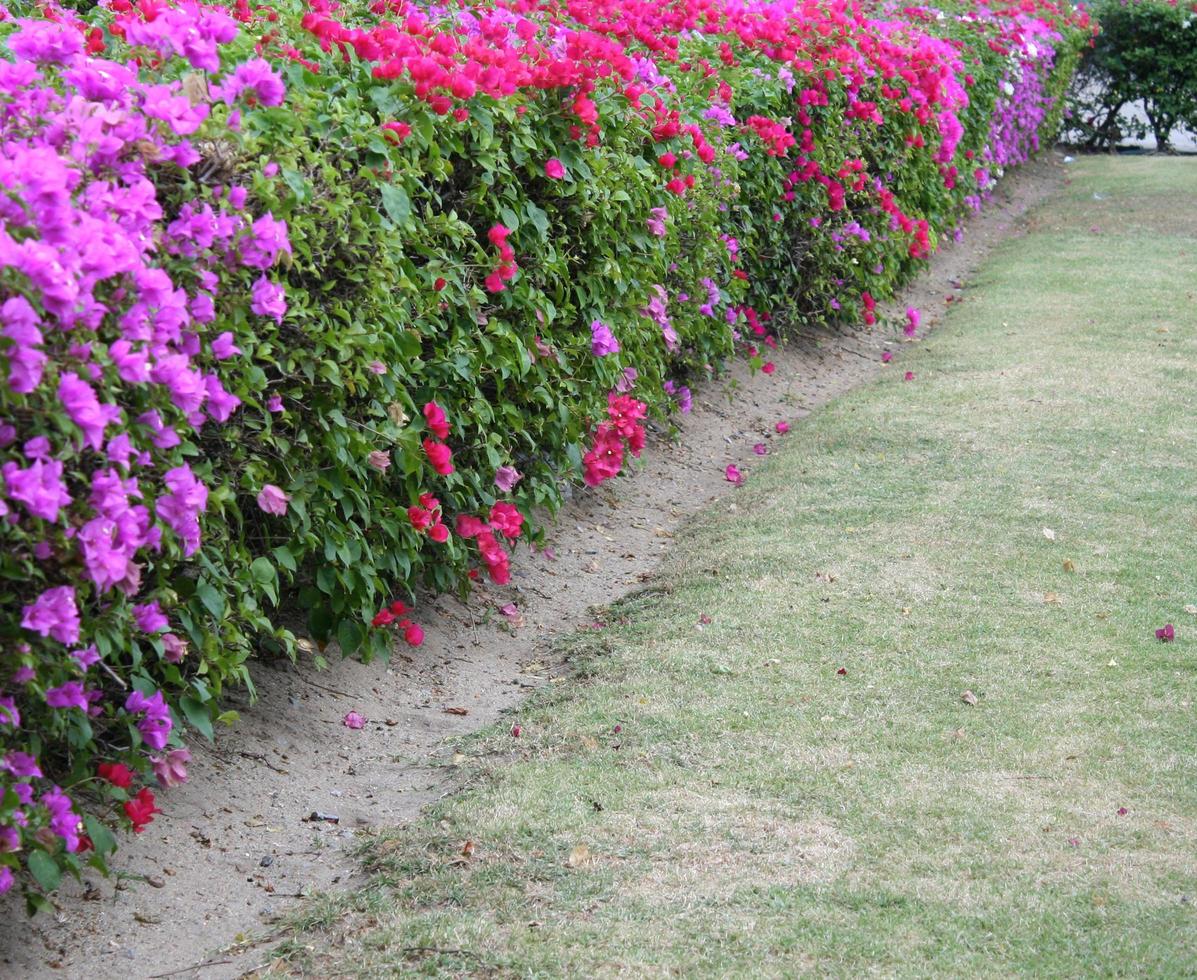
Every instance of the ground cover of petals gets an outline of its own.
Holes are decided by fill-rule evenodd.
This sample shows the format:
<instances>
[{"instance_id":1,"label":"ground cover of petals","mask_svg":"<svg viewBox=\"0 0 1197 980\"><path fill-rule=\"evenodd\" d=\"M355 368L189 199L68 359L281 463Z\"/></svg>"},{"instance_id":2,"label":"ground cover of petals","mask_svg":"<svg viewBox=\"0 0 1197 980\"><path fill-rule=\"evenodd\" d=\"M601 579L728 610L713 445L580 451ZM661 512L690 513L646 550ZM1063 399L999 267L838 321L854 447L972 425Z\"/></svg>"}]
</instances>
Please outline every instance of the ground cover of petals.
<instances>
[{"instance_id":1,"label":"ground cover of petals","mask_svg":"<svg viewBox=\"0 0 1197 980\"><path fill-rule=\"evenodd\" d=\"M1197 957L1197 799L1191 718L1197 691L1197 581L1190 555L1197 331L1192 305L1197 219L1174 203L1197 195L1197 176L1187 160L1082 158L1062 192L1033 215L1027 236L999 247L939 329L884 368L878 380L822 407L749 468L743 483L688 526L648 590L611 610L607 630L579 634L568 647L574 680L539 693L501 724L457 743L469 784L414 825L365 837L360 886L308 906L271 971L330 975L1079 976L1185 976Z\"/></svg>"}]
</instances>

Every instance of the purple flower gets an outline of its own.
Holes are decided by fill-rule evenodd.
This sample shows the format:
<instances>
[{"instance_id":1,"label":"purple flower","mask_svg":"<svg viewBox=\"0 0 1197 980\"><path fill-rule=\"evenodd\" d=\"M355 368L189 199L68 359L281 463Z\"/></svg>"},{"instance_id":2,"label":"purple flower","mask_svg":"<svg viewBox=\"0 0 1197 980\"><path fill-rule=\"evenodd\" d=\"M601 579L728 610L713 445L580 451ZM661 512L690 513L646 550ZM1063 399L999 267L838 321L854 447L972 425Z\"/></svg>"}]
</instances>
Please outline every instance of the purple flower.
<instances>
[{"instance_id":1,"label":"purple flower","mask_svg":"<svg viewBox=\"0 0 1197 980\"><path fill-rule=\"evenodd\" d=\"M272 316L280 325L287 310L287 305L283 288L262 275L255 282L252 289L252 296L251 309L254 313L263 316Z\"/></svg>"},{"instance_id":2,"label":"purple flower","mask_svg":"<svg viewBox=\"0 0 1197 980\"><path fill-rule=\"evenodd\" d=\"M272 213L268 212L253 222L250 236L240 242L241 260L243 265L264 270L270 268L274 263L279 253L284 251L290 254L292 250L287 235L287 226L285 222L274 219Z\"/></svg>"},{"instance_id":3,"label":"purple flower","mask_svg":"<svg viewBox=\"0 0 1197 980\"><path fill-rule=\"evenodd\" d=\"M95 645L91 645L77 650L71 651L70 656L74 659L81 669L85 671L100 660L98 651Z\"/></svg>"},{"instance_id":4,"label":"purple flower","mask_svg":"<svg viewBox=\"0 0 1197 980\"><path fill-rule=\"evenodd\" d=\"M171 788L185 782L188 777L186 765L191 759L189 752L184 748L170 750L163 756L152 756L150 760L152 768L159 783L163 788Z\"/></svg>"},{"instance_id":5,"label":"purple flower","mask_svg":"<svg viewBox=\"0 0 1197 980\"><path fill-rule=\"evenodd\" d=\"M70 586L59 586L42 591L34 603L24 606L21 626L44 637L49 636L65 644L73 644L79 640L80 620L75 595L75 589Z\"/></svg>"},{"instance_id":6,"label":"purple flower","mask_svg":"<svg viewBox=\"0 0 1197 980\"><path fill-rule=\"evenodd\" d=\"M631 391L638 377L638 372L636 368L632 367L627 367L614 386L617 393L624 394Z\"/></svg>"},{"instance_id":7,"label":"purple flower","mask_svg":"<svg viewBox=\"0 0 1197 980\"><path fill-rule=\"evenodd\" d=\"M164 748L173 726L169 709L165 704L161 690L157 691L149 698L136 689L130 693L125 703L125 709L132 713L146 713L137 726L146 744L155 749L160 750Z\"/></svg>"},{"instance_id":8,"label":"purple flower","mask_svg":"<svg viewBox=\"0 0 1197 980\"><path fill-rule=\"evenodd\" d=\"M80 31L69 24L43 20L21 19L19 31L8 39L8 47L18 58L37 62L67 64L83 51L83 39Z\"/></svg>"},{"instance_id":9,"label":"purple flower","mask_svg":"<svg viewBox=\"0 0 1197 980\"><path fill-rule=\"evenodd\" d=\"M198 550L200 539L198 515L206 509L208 494L206 486L195 477L188 464L167 471L164 478L170 493L158 497L154 505L158 518L168 525L183 540L185 556L189 556Z\"/></svg>"},{"instance_id":10,"label":"purple flower","mask_svg":"<svg viewBox=\"0 0 1197 980\"><path fill-rule=\"evenodd\" d=\"M618 341L608 326L596 319L591 323L592 342L591 346L593 355L599 357L619 353L621 349Z\"/></svg>"},{"instance_id":11,"label":"purple flower","mask_svg":"<svg viewBox=\"0 0 1197 980\"><path fill-rule=\"evenodd\" d=\"M513 466L505 465L497 468L495 474L494 483L499 489L505 493L510 493L516 484L522 479L522 475Z\"/></svg>"},{"instance_id":12,"label":"purple flower","mask_svg":"<svg viewBox=\"0 0 1197 980\"><path fill-rule=\"evenodd\" d=\"M31 515L49 521L56 521L61 508L69 506L71 498L62 479L64 467L61 461L37 462L23 470L13 461L4 464L2 470L9 497L23 504Z\"/></svg>"},{"instance_id":13,"label":"purple flower","mask_svg":"<svg viewBox=\"0 0 1197 980\"><path fill-rule=\"evenodd\" d=\"M57 709L78 708L86 712L89 704L81 681L73 680L54 688L48 689L45 693L45 701L49 707Z\"/></svg>"},{"instance_id":14,"label":"purple flower","mask_svg":"<svg viewBox=\"0 0 1197 980\"><path fill-rule=\"evenodd\" d=\"M664 383L663 388L665 392L675 397L680 411L684 414L688 414L692 408L692 395L690 389L685 386L678 386L671 379Z\"/></svg>"},{"instance_id":15,"label":"purple flower","mask_svg":"<svg viewBox=\"0 0 1197 980\"><path fill-rule=\"evenodd\" d=\"M285 99L285 87L280 77L272 68L269 63L258 57L240 64L223 84L212 89L214 95L230 105L247 89L252 89L252 93L258 102L265 106L280 106Z\"/></svg>"},{"instance_id":16,"label":"purple flower","mask_svg":"<svg viewBox=\"0 0 1197 980\"><path fill-rule=\"evenodd\" d=\"M145 604L132 606L133 617L140 630L148 634L152 634L168 630L170 626L168 619L162 611L157 600Z\"/></svg>"},{"instance_id":17,"label":"purple flower","mask_svg":"<svg viewBox=\"0 0 1197 980\"><path fill-rule=\"evenodd\" d=\"M224 331L211 341L210 347L213 357L218 360L225 360L243 352L235 345L232 331Z\"/></svg>"},{"instance_id":18,"label":"purple flower","mask_svg":"<svg viewBox=\"0 0 1197 980\"><path fill-rule=\"evenodd\" d=\"M668 216L668 210L664 207L656 207L650 210L650 218L646 219L646 224L650 232L657 237L664 237L666 234L666 223Z\"/></svg>"},{"instance_id":19,"label":"purple flower","mask_svg":"<svg viewBox=\"0 0 1197 980\"><path fill-rule=\"evenodd\" d=\"M188 651L187 643L172 633L167 633L161 637L163 648L163 657L170 663L181 663Z\"/></svg>"},{"instance_id":20,"label":"purple flower","mask_svg":"<svg viewBox=\"0 0 1197 980\"><path fill-rule=\"evenodd\" d=\"M19 728L21 719L19 712L12 697L5 695L0 695L0 725L8 725L14 729Z\"/></svg>"},{"instance_id":21,"label":"purple flower","mask_svg":"<svg viewBox=\"0 0 1197 980\"><path fill-rule=\"evenodd\" d=\"M31 755L18 751L10 751L0 763L0 768L17 778L43 777L43 774L35 758Z\"/></svg>"},{"instance_id":22,"label":"purple flower","mask_svg":"<svg viewBox=\"0 0 1197 980\"><path fill-rule=\"evenodd\" d=\"M288 502L291 498L278 487L272 484L266 484L259 493L257 497L257 503L261 510L274 516L282 516L287 513Z\"/></svg>"},{"instance_id":23,"label":"purple flower","mask_svg":"<svg viewBox=\"0 0 1197 980\"><path fill-rule=\"evenodd\" d=\"M267 402L267 410L273 413L280 413L284 411L282 397L276 394L271 396Z\"/></svg>"},{"instance_id":24,"label":"purple flower","mask_svg":"<svg viewBox=\"0 0 1197 980\"><path fill-rule=\"evenodd\" d=\"M4 894L10 890L14 883L14 878L11 870L7 865L0 868L0 894Z\"/></svg>"},{"instance_id":25,"label":"purple flower","mask_svg":"<svg viewBox=\"0 0 1197 980\"><path fill-rule=\"evenodd\" d=\"M67 851L73 853L78 849L81 823L79 816L72 810L72 801L59 787L55 786L40 797L39 802L50 814L49 824L52 831L63 839Z\"/></svg>"},{"instance_id":26,"label":"purple flower","mask_svg":"<svg viewBox=\"0 0 1197 980\"><path fill-rule=\"evenodd\" d=\"M66 372L61 375L58 391L59 398L72 421L83 430L85 441L92 449L99 451L103 445L105 428L120 418L120 410L114 405L101 405L93 389L73 372Z\"/></svg>"}]
</instances>

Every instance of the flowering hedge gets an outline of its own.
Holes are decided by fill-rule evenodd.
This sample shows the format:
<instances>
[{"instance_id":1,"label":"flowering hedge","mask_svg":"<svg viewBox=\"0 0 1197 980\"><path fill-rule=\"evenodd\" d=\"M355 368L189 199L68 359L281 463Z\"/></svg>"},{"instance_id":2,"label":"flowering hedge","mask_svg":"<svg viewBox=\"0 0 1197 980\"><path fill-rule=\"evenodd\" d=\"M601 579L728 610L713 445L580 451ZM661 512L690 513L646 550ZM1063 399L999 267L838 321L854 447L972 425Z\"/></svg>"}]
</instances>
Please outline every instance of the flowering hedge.
<instances>
[{"instance_id":1,"label":"flowering hedge","mask_svg":"<svg viewBox=\"0 0 1197 980\"><path fill-rule=\"evenodd\" d=\"M284 594L298 599L314 636L347 654L384 655L395 638L417 646L424 635L407 606L415 589L454 590L481 576L503 584L529 508L556 506L568 481L600 485L644 449L646 416L689 411L688 385L738 350L764 371L779 332L826 320L864 320L989 191L1003 167L1023 161L1058 125L1061 95L1089 29L1084 14L1043 0L915 6L713 0L508 0L443 7L388 0L367 4L107 0L82 15L46 1L32 18L0 20L7 60L1 60L0 407L0 892L20 881L32 908L85 861L103 869L120 827L141 831L158 811L154 790L186 779L185 732L211 737L225 686L251 684L246 662L257 651L293 653L294 637L269 616Z\"/></svg>"}]
</instances>

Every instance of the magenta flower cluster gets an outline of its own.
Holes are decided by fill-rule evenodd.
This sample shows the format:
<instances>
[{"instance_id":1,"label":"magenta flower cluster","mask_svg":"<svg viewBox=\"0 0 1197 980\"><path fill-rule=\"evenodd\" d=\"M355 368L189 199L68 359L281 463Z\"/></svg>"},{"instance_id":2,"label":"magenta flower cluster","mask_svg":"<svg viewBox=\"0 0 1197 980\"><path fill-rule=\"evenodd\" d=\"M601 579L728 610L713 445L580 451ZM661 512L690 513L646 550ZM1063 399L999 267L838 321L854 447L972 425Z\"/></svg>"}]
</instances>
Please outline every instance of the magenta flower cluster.
<instances>
[{"instance_id":1,"label":"magenta flower cluster","mask_svg":"<svg viewBox=\"0 0 1197 980\"><path fill-rule=\"evenodd\" d=\"M186 658L188 642L172 631L169 593L151 573L158 561L183 559L197 552L210 491L188 461L204 427L227 422L242 402L223 385L220 364L241 354L225 324L231 310L281 320L287 309L283 289L270 275L281 254L291 251L285 224L268 213L255 215L245 187L213 186L182 200L164 198L161 187L190 185L164 176L201 160L192 136L215 124L211 102L185 93L181 84L89 52L84 25L61 10L54 19L17 21L0 68L0 521L4 558L22 569L18 637L7 639L0 680L0 893L12 885L16 853L36 850L69 855L91 847L70 794L45 778L28 736L110 747L111 792L125 794L125 763L168 786L184 778L185 749L154 757L179 735L164 691L114 688L115 668L128 675L134 649L176 665ZM183 2L151 19L129 18L124 39L151 59L176 59L215 76L210 97L227 105L278 106L286 96L282 79L265 60L251 59L221 74L221 48L237 36L237 22L221 9ZM152 816L152 795L126 811L139 827Z\"/></svg>"}]
</instances>

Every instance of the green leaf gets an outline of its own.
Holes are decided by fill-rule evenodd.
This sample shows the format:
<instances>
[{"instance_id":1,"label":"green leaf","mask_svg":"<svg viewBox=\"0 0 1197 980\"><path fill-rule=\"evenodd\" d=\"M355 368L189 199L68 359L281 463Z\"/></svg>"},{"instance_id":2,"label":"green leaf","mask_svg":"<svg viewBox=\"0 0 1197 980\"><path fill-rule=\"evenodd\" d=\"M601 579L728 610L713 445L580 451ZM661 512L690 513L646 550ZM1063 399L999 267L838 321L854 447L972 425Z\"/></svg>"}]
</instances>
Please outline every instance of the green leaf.
<instances>
[{"instance_id":1,"label":"green leaf","mask_svg":"<svg viewBox=\"0 0 1197 980\"><path fill-rule=\"evenodd\" d=\"M180 699L179 704L185 716L190 724L210 741L214 739L214 734L209 709L204 703L190 696L186 696Z\"/></svg>"},{"instance_id":2,"label":"green leaf","mask_svg":"<svg viewBox=\"0 0 1197 980\"><path fill-rule=\"evenodd\" d=\"M337 631L337 639L343 655L350 656L357 651L366 635L366 630L362 624L354 620L345 619L339 623Z\"/></svg>"},{"instance_id":3,"label":"green leaf","mask_svg":"<svg viewBox=\"0 0 1197 980\"><path fill-rule=\"evenodd\" d=\"M407 224L411 213L411 201L406 191L400 186L389 183L380 184L383 206L389 217L398 225L402 226Z\"/></svg>"},{"instance_id":4,"label":"green leaf","mask_svg":"<svg viewBox=\"0 0 1197 980\"><path fill-rule=\"evenodd\" d=\"M115 837L107 826L92 815L87 815L83 817L88 836L92 842L97 853L101 855L106 855L115 851L117 845Z\"/></svg>"},{"instance_id":5,"label":"green leaf","mask_svg":"<svg viewBox=\"0 0 1197 980\"><path fill-rule=\"evenodd\" d=\"M218 620L223 618L227 608L225 598L208 580L200 580L196 587L196 593L207 610Z\"/></svg>"},{"instance_id":6,"label":"green leaf","mask_svg":"<svg viewBox=\"0 0 1197 980\"><path fill-rule=\"evenodd\" d=\"M47 892L55 890L61 881L61 871L59 865L48 853L39 849L31 852L28 858L28 869L41 888Z\"/></svg>"}]
</instances>

